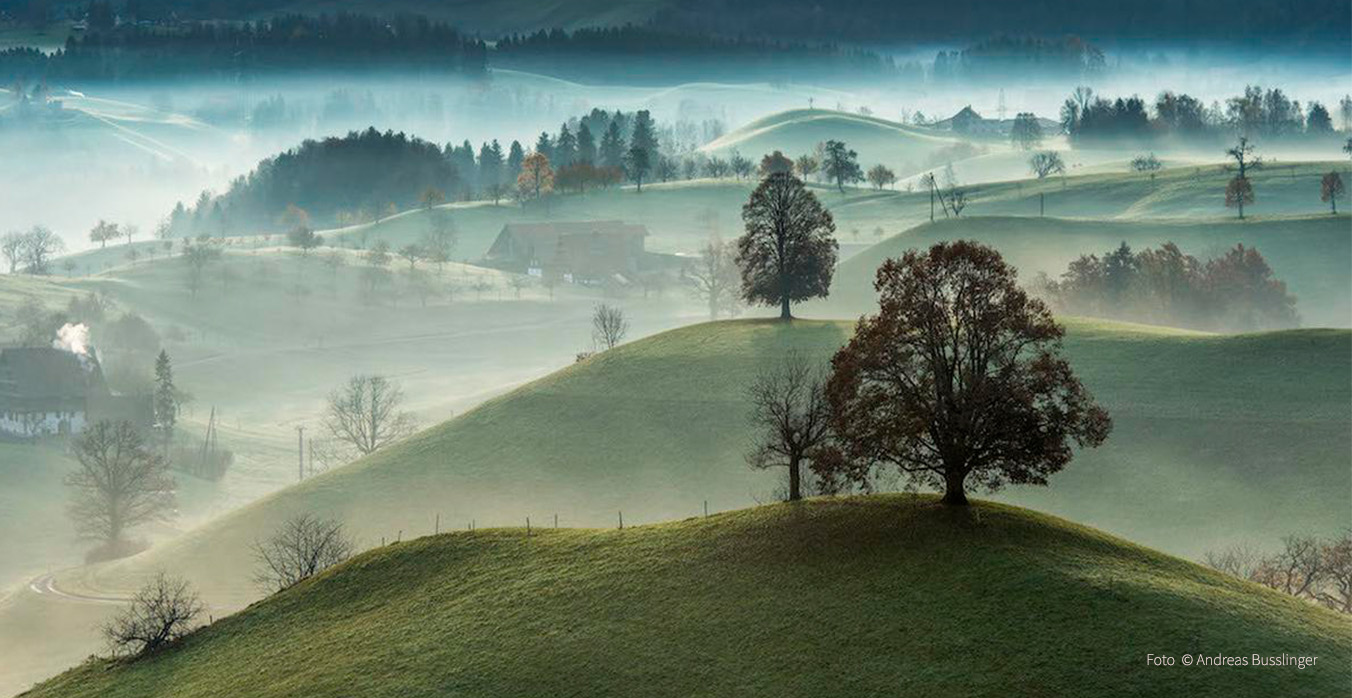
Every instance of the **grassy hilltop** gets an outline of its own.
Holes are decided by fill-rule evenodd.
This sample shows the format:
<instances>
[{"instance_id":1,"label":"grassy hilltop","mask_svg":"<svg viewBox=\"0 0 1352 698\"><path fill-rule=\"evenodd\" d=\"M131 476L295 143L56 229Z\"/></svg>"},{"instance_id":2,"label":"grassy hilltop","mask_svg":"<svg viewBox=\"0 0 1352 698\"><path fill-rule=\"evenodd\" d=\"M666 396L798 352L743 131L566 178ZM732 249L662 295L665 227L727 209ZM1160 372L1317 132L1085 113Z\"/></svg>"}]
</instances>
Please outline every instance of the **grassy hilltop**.
<instances>
[{"instance_id":1,"label":"grassy hilltop","mask_svg":"<svg viewBox=\"0 0 1352 698\"><path fill-rule=\"evenodd\" d=\"M876 307L875 271L887 257L899 257L910 248L924 249L943 240L968 239L994 246L1016 268L1025 282L1041 271L1057 279L1074 259L1083 254L1103 255L1124 241L1137 250L1173 240L1185 252L1203 259L1220 253L1238 243L1257 248L1295 297L1305 326L1348 327L1352 319L1352 217L1320 215L1249 220L1215 219L1193 222L1177 219L1153 220L1096 220L1002 216L974 216L923 224L866 249L842 262L836 273L829 298L814 305L813 314L853 315Z\"/></svg>"},{"instance_id":2,"label":"grassy hilltop","mask_svg":"<svg viewBox=\"0 0 1352 698\"><path fill-rule=\"evenodd\" d=\"M700 512L706 498L714 512L769 498L776 485L775 475L748 471L742 458L750 444L744 388L759 367L794 349L825 360L848 336L849 323L742 321L690 326L633 342L520 388L356 463L285 489L135 557L62 578L67 588L132 588L143 575L161 568L189 573L221 607L239 606L251 599L249 545L295 513L311 511L342 518L366 544L429 533L440 513L442 529L463 528L472 518L481 526L551 523L556 512L563 526L613 524L622 509L627 523L659 522ZM1066 345L1073 364L1116 421L1108 445L1083 454L1047 488L1014 488L1001 497L1079 520L1158 548L1194 557L1211 548L1239 541L1267 541L1286 531L1334 531L1347 519L1345 493L1352 483L1344 458L1352 443L1347 425L1352 422L1352 332L1300 331L1225 337L1110 323L1071 321Z\"/></svg>"},{"instance_id":3,"label":"grassy hilltop","mask_svg":"<svg viewBox=\"0 0 1352 698\"><path fill-rule=\"evenodd\" d=\"M876 695L1139 696L1334 695L1348 684L1352 626L1334 613L1064 520L1004 505L980 503L961 513L938 506L934 498L894 495L780 504L622 531L497 529L428 537L380 548L216 623L160 655L122 667L93 661L37 687L27 698L273 696L678 696L709 695L772 696ZM1146 654L1318 655L1310 669L1147 667Z\"/></svg>"}]
</instances>

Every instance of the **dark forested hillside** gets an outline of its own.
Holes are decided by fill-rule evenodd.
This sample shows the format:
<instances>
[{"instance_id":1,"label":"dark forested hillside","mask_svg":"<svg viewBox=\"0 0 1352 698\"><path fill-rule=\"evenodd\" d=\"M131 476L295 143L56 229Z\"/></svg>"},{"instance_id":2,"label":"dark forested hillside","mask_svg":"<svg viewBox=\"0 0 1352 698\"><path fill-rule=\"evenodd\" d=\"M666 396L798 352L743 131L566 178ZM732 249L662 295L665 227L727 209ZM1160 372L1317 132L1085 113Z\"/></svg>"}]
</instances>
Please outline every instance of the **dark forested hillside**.
<instances>
[{"instance_id":1,"label":"dark forested hillside","mask_svg":"<svg viewBox=\"0 0 1352 698\"><path fill-rule=\"evenodd\" d=\"M919 40L972 41L1003 33L1050 36L1079 35L1093 41L1181 39L1243 44L1293 42L1345 45L1352 36L1352 8L1344 0L1301 0L1298 11L1283 0L1123 0L1108 3L1079 0L957 0L941 3L912 0L683 0L601 0L565 3L495 0L369 0L367 4L333 0L131 0L137 11L147 17L166 17L251 19L286 12L325 12L348 11L425 14L486 35L530 32L549 27L579 28L654 20L664 28L697 28L717 34L867 43ZM15 11L43 5L58 13L89 5L83 0L0 0L0 9L15 5Z\"/></svg>"},{"instance_id":2,"label":"dark forested hillside","mask_svg":"<svg viewBox=\"0 0 1352 698\"><path fill-rule=\"evenodd\" d=\"M170 222L176 233L211 234L213 227L275 230L309 223L330 224L338 222L340 213L364 211L373 218L393 209L404 209L418 203L428 190L445 191L453 188L459 174L437 145L402 133L378 132L373 128L342 137L308 140L297 147L261 162L253 172L234 181L226 194L197 206L192 215L180 208L174 214Z\"/></svg>"},{"instance_id":3,"label":"dark forested hillside","mask_svg":"<svg viewBox=\"0 0 1352 698\"><path fill-rule=\"evenodd\" d=\"M485 67L485 45L477 39L463 36L449 24L420 15L386 19L374 16L342 14L333 16L283 15L264 22L125 22L115 27L99 27L92 23L88 31L67 40L64 49L48 54L27 47L0 51L0 83L68 79L115 81L215 76L236 79L284 71L305 70L321 65L327 69L358 69L375 66L400 69L479 74Z\"/></svg>"}]
</instances>

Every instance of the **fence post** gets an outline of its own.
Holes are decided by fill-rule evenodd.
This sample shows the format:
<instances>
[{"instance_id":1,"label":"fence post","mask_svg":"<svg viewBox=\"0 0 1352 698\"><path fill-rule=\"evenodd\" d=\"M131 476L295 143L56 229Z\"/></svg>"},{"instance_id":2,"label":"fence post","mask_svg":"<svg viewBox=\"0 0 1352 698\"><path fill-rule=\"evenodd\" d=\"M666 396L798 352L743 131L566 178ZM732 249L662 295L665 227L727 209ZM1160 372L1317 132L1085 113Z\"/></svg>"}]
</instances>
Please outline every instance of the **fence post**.
<instances>
[{"instance_id":1,"label":"fence post","mask_svg":"<svg viewBox=\"0 0 1352 698\"><path fill-rule=\"evenodd\" d=\"M622 511L618 511L619 521L619 529L623 531L624 525L623 520L623 516Z\"/></svg>"},{"instance_id":2,"label":"fence post","mask_svg":"<svg viewBox=\"0 0 1352 698\"><path fill-rule=\"evenodd\" d=\"M439 521L440 517L438 512L436 515L434 527L434 535L439 534Z\"/></svg>"},{"instance_id":3,"label":"fence post","mask_svg":"<svg viewBox=\"0 0 1352 698\"><path fill-rule=\"evenodd\" d=\"M396 543L397 543L401 542L402 538L402 529L400 529L397 536Z\"/></svg>"},{"instance_id":4,"label":"fence post","mask_svg":"<svg viewBox=\"0 0 1352 698\"><path fill-rule=\"evenodd\" d=\"M531 533L531 526L530 517L527 515L526 520L527 536L530 537Z\"/></svg>"},{"instance_id":5,"label":"fence post","mask_svg":"<svg viewBox=\"0 0 1352 698\"><path fill-rule=\"evenodd\" d=\"M708 503L706 498L703 503L703 514L706 519L708 516Z\"/></svg>"},{"instance_id":6,"label":"fence post","mask_svg":"<svg viewBox=\"0 0 1352 698\"><path fill-rule=\"evenodd\" d=\"M558 527L558 515L556 512L553 516L554 520L554 528L557 529Z\"/></svg>"}]
</instances>

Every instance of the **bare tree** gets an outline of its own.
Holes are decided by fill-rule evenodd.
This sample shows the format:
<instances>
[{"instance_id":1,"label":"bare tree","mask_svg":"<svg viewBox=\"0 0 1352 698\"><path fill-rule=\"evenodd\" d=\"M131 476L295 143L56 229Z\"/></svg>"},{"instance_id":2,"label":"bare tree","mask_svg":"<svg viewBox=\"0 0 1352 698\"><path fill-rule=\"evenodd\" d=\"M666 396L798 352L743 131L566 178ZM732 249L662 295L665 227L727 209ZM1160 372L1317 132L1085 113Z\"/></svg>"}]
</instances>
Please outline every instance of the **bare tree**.
<instances>
[{"instance_id":1,"label":"bare tree","mask_svg":"<svg viewBox=\"0 0 1352 698\"><path fill-rule=\"evenodd\" d=\"M24 260L23 251L24 253L25 239L24 234L14 231L5 234L0 240L0 252L4 257L8 265L8 271L12 274L16 272L19 266Z\"/></svg>"},{"instance_id":2,"label":"bare tree","mask_svg":"<svg viewBox=\"0 0 1352 698\"><path fill-rule=\"evenodd\" d=\"M131 423L104 420L96 423L75 440L73 447L79 468L67 476L66 484L74 490L69 510L78 532L84 538L104 541L111 544L121 541L127 530L141 524L169 518L175 506L175 480L170 476L167 462L148 448L142 436Z\"/></svg>"},{"instance_id":3,"label":"bare tree","mask_svg":"<svg viewBox=\"0 0 1352 698\"><path fill-rule=\"evenodd\" d=\"M169 576L162 572L135 593L130 604L103 626L102 632L114 655L122 656L145 656L194 630L193 622L205 610L201 599L186 580Z\"/></svg>"},{"instance_id":4,"label":"bare tree","mask_svg":"<svg viewBox=\"0 0 1352 698\"><path fill-rule=\"evenodd\" d=\"M723 242L715 236L700 251L700 256L682 272L684 281L689 285L694 296L707 303L710 320L715 320L721 312L727 311L729 315L736 315L741 281L740 271L736 263L737 249L735 243Z\"/></svg>"},{"instance_id":5,"label":"bare tree","mask_svg":"<svg viewBox=\"0 0 1352 698\"><path fill-rule=\"evenodd\" d=\"M404 395L400 387L384 376L376 375L356 375L330 394L328 409L324 424L334 437L352 446L360 455L367 455L416 432L417 419L410 413L399 409L404 401Z\"/></svg>"},{"instance_id":6,"label":"bare tree","mask_svg":"<svg viewBox=\"0 0 1352 698\"><path fill-rule=\"evenodd\" d=\"M1209 551L1205 553L1203 560L1206 565L1220 571L1242 579L1254 580L1262 564L1262 558L1257 550L1249 546L1241 544L1237 544L1219 551Z\"/></svg>"},{"instance_id":7,"label":"bare tree","mask_svg":"<svg viewBox=\"0 0 1352 698\"><path fill-rule=\"evenodd\" d=\"M598 346L608 350L613 348L621 342L629 330L629 322L620 308L604 304L595 307L592 320L593 330L592 334L594 343Z\"/></svg>"},{"instance_id":8,"label":"bare tree","mask_svg":"<svg viewBox=\"0 0 1352 698\"><path fill-rule=\"evenodd\" d=\"M1271 588L1294 596L1312 598L1318 589L1324 573L1321 546L1316 538L1308 536L1288 536L1283 539L1283 548L1277 553L1265 559L1256 574L1254 580Z\"/></svg>"},{"instance_id":9,"label":"bare tree","mask_svg":"<svg viewBox=\"0 0 1352 698\"><path fill-rule=\"evenodd\" d=\"M30 274L44 275L48 273L48 268L51 257L64 251L65 245L62 239L46 227L39 225L33 227L24 236L22 254L24 265Z\"/></svg>"},{"instance_id":10,"label":"bare tree","mask_svg":"<svg viewBox=\"0 0 1352 698\"><path fill-rule=\"evenodd\" d=\"M1030 170L1036 175L1038 179L1042 179L1052 174L1065 172L1065 164L1059 153L1052 151L1046 151L1034 154L1029 161Z\"/></svg>"},{"instance_id":11,"label":"bare tree","mask_svg":"<svg viewBox=\"0 0 1352 698\"><path fill-rule=\"evenodd\" d=\"M253 579L264 591L281 591L328 568L343 562L352 555L355 545L346 535L341 522L316 517L307 513L289 519L267 541L255 541L254 556L258 567Z\"/></svg>"},{"instance_id":12,"label":"bare tree","mask_svg":"<svg viewBox=\"0 0 1352 698\"><path fill-rule=\"evenodd\" d=\"M759 431L758 441L746 457L748 464L757 469L785 466L788 470L788 500L793 501L801 498L802 468L830 452L829 405L823 392L827 377L824 365L815 365L801 354L791 353L778 365L770 367L759 374L748 389L747 396L753 407L751 422Z\"/></svg>"},{"instance_id":13,"label":"bare tree","mask_svg":"<svg viewBox=\"0 0 1352 698\"><path fill-rule=\"evenodd\" d=\"M1329 608L1343 613L1352 614L1352 531L1347 531L1337 538L1326 542L1321 549L1325 574L1325 582L1316 595L1317 601Z\"/></svg>"}]
</instances>

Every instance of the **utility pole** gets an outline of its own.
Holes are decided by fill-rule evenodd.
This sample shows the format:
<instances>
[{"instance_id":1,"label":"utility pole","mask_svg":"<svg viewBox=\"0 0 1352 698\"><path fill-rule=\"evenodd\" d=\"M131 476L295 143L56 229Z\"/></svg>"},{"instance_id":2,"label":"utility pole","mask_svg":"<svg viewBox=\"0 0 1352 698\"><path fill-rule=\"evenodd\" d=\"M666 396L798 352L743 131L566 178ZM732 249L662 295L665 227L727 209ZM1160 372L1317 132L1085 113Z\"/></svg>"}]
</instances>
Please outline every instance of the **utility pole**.
<instances>
[{"instance_id":1,"label":"utility pole","mask_svg":"<svg viewBox=\"0 0 1352 698\"><path fill-rule=\"evenodd\" d=\"M304 468L305 464L304 453L304 431L305 427L301 424L296 427L298 435L298 482L304 480Z\"/></svg>"}]
</instances>

